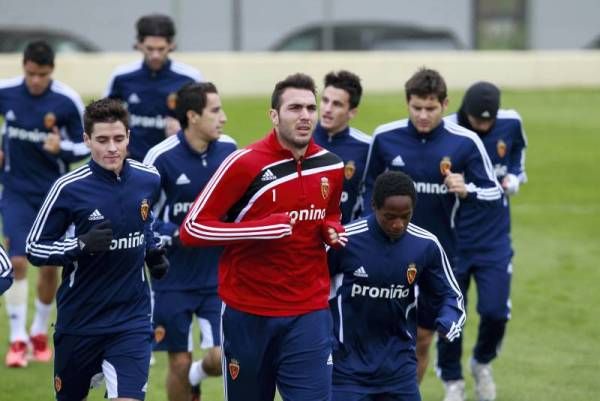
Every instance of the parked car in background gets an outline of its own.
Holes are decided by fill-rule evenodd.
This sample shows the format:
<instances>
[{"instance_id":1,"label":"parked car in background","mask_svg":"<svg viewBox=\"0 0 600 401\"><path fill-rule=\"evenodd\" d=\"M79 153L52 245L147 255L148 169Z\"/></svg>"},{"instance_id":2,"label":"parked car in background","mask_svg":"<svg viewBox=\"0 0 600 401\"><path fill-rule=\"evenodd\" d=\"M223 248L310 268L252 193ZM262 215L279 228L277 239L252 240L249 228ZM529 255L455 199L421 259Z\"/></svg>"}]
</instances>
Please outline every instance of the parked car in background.
<instances>
[{"instance_id":1,"label":"parked car in background","mask_svg":"<svg viewBox=\"0 0 600 401\"><path fill-rule=\"evenodd\" d=\"M78 52L96 52L100 50L97 46L85 39L76 36L68 32L64 31L36 28L0 27L0 53L20 53L24 50L28 43L34 40L46 40L53 48L57 53Z\"/></svg>"},{"instance_id":2,"label":"parked car in background","mask_svg":"<svg viewBox=\"0 0 600 401\"><path fill-rule=\"evenodd\" d=\"M430 29L414 26L391 23L369 22L336 22L312 24L290 33L270 48L274 51L319 51L328 50L339 51L392 50L454 50L464 48L453 33L446 30L436 29ZM331 37L330 46L328 46L327 34Z\"/></svg>"}]
</instances>

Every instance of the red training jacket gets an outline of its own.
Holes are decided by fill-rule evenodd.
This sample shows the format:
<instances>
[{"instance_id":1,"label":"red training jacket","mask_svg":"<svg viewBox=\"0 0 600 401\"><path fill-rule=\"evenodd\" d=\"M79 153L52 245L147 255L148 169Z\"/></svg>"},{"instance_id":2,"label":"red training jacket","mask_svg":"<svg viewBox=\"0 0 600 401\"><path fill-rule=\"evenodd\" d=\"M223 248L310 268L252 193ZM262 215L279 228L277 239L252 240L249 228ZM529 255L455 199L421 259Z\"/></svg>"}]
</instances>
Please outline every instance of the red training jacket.
<instances>
[{"instance_id":1,"label":"red training jacket","mask_svg":"<svg viewBox=\"0 0 600 401\"><path fill-rule=\"evenodd\" d=\"M311 140L304 156L299 160L294 159L291 152L281 147L273 130L263 139L233 153L225 159L193 204L180 229L181 240L184 245L201 246L225 245L225 249L220 260L219 273L219 295L227 305L245 312L265 316L293 316L328 307L329 276L321 228L326 221L339 222L341 218L340 203L343 181L343 163L336 155L318 146ZM297 221L291 230L289 224L291 217Z\"/></svg>"}]
</instances>

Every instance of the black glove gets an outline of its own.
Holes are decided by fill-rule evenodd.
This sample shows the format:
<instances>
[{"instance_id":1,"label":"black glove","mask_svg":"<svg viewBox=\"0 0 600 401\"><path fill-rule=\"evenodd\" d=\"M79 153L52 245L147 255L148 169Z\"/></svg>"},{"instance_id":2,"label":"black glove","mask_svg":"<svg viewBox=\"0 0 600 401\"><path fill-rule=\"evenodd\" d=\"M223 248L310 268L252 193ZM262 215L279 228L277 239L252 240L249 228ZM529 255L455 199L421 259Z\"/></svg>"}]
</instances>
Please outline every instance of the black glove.
<instances>
[{"instance_id":1,"label":"black glove","mask_svg":"<svg viewBox=\"0 0 600 401\"><path fill-rule=\"evenodd\" d=\"M90 254L100 252L108 251L113 237L113 233L110 220L106 220L92 227L87 233L83 234L78 237L79 243L79 248L85 253Z\"/></svg>"},{"instance_id":2,"label":"black glove","mask_svg":"<svg viewBox=\"0 0 600 401\"><path fill-rule=\"evenodd\" d=\"M166 251L164 248L154 248L148 250L145 257L145 261L148 267L150 274L153 279L159 280L164 277L168 270L170 264L168 260L165 255Z\"/></svg>"}]
</instances>

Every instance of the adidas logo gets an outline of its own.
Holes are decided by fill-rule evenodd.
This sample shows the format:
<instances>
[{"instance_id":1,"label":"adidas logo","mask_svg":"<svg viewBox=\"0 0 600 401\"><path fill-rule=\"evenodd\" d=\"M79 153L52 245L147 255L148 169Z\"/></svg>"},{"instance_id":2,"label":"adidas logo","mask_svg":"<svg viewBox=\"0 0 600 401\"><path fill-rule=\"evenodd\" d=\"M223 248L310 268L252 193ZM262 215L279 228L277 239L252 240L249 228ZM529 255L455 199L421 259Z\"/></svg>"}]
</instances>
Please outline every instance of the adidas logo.
<instances>
[{"instance_id":1,"label":"adidas logo","mask_svg":"<svg viewBox=\"0 0 600 401\"><path fill-rule=\"evenodd\" d=\"M400 167L405 166L405 163L400 155L398 155L392 160L391 165L396 167Z\"/></svg>"},{"instance_id":2,"label":"adidas logo","mask_svg":"<svg viewBox=\"0 0 600 401\"><path fill-rule=\"evenodd\" d=\"M12 121L16 120L16 118L15 114L13 110L9 110L5 115L5 120L8 121Z\"/></svg>"},{"instance_id":3,"label":"adidas logo","mask_svg":"<svg viewBox=\"0 0 600 401\"><path fill-rule=\"evenodd\" d=\"M176 185L185 185L190 183L191 182L184 172L177 178L176 182Z\"/></svg>"},{"instance_id":4,"label":"adidas logo","mask_svg":"<svg viewBox=\"0 0 600 401\"><path fill-rule=\"evenodd\" d=\"M97 210L99 209L95 209L90 215L88 218L88 220L93 221L95 221L104 219L104 216Z\"/></svg>"},{"instance_id":5,"label":"adidas logo","mask_svg":"<svg viewBox=\"0 0 600 401\"><path fill-rule=\"evenodd\" d=\"M360 266L359 268L354 271L353 275L357 277L367 278L368 276L368 275L365 270L363 266Z\"/></svg>"},{"instance_id":6,"label":"adidas logo","mask_svg":"<svg viewBox=\"0 0 600 401\"><path fill-rule=\"evenodd\" d=\"M329 365L333 365L333 360L331 352L328 357L327 362L326 364Z\"/></svg>"},{"instance_id":7,"label":"adidas logo","mask_svg":"<svg viewBox=\"0 0 600 401\"><path fill-rule=\"evenodd\" d=\"M270 169L267 169L261 178L261 181L271 181L277 179L277 178L272 172Z\"/></svg>"},{"instance_id":8,"label":"adidas logo","mask_svg":"<svg viewBox=\"0 0 600 401\"><path fill-rule=\"evenodd\" d=\"M137 94L136 93L132 93L128 98L127 102L130 104L139 104L141 101Z\"/></svg>"}]
</instances>

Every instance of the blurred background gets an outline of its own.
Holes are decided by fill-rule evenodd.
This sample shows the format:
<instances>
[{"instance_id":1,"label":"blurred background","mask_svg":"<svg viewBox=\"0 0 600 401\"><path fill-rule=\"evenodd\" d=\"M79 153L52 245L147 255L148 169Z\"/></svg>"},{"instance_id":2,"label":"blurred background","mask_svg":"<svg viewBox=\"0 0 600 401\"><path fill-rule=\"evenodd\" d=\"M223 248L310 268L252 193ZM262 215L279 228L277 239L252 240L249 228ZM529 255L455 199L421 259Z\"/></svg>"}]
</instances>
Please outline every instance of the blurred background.
<instances>
[{"instance_id":1,"label":"blurred background","mask_svg":"<svg viewBox=\"0 0 600 401\"><path fill-rule=\"evenodd\" d=\"M450 1L428 0L413 1L393 0L316 0L294 1L268 0L233 0L211 1L179 0L75 1L67 0L40 1L32 0L1 0L0 5L0 52L20 52L27 41L35 37L44 37L50 40L59 51L130 51L134 41L132 24L136 16L152 12L166 13L174 17L178 30L178 49L185 52L212 51L238 51L391 50L441 50L464 49L486 50L509 49L528 50L600 48L600 2L596 0L454 0Z\"/></svg>"}]
</instances>

